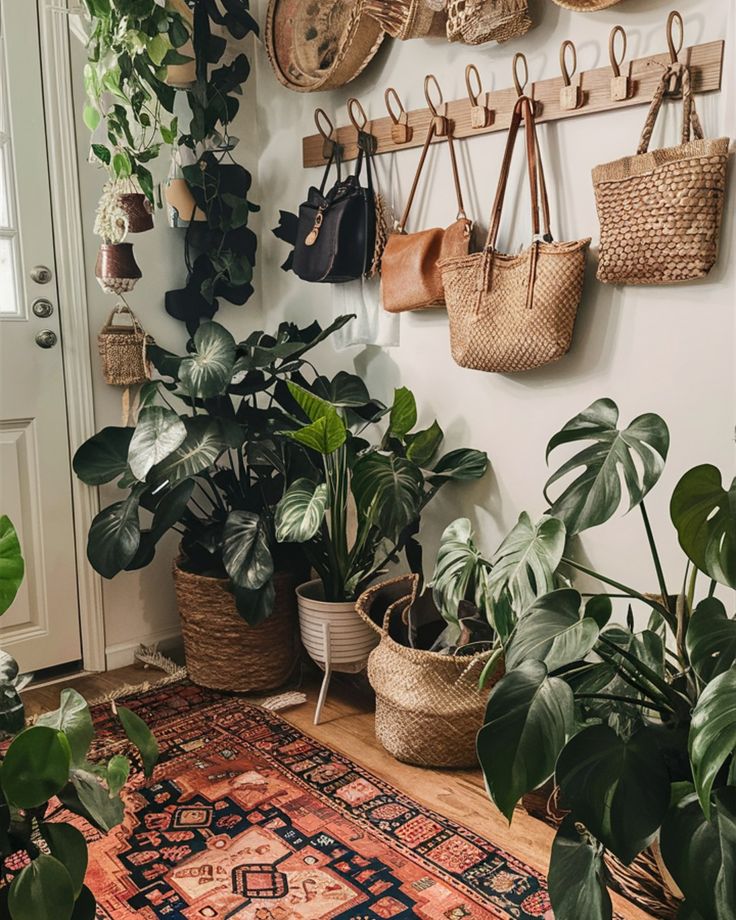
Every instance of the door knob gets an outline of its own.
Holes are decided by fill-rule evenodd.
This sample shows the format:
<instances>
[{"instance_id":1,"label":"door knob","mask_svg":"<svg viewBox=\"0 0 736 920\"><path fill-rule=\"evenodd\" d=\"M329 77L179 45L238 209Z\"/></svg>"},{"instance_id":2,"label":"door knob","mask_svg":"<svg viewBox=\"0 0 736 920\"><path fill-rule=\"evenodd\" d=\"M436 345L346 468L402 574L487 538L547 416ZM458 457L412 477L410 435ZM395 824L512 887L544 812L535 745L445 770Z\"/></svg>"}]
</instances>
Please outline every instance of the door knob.
<instances>
[{"instance_id":1,"label":"door knob","mask_svg":"<svg viewBox=\"0 0 736 920\"><path fill-rule=\"evenodd\" d=\"M43 265L35 265L30 273L30 277L35 283L42 284L46 284L50 282L52 277L52 273L51 269Z\"/></svg>"},{"instance_id":2,"label":"door knob","mask_svg":"<svg viewBox=\"0 0 736 920\"><path fill-rule=\"evenodd\" d=\"M47 329L39 332L35 337L35 341L38 346L42 348L47 349L54 347L57 342L57 336L54 331Z\"/></svg>"},{"instance_id":3,"label":"door knob","mask_svg":"<svg viewBox=\"0 0 736 920\"><path fill-rule=\"evenodd\" d=\"M45 318L51 316L54 310L53 304L48 300L44 298L37 298L32 305L32 310L35 316L41 318Z\"/></svg>"}]
</instances>

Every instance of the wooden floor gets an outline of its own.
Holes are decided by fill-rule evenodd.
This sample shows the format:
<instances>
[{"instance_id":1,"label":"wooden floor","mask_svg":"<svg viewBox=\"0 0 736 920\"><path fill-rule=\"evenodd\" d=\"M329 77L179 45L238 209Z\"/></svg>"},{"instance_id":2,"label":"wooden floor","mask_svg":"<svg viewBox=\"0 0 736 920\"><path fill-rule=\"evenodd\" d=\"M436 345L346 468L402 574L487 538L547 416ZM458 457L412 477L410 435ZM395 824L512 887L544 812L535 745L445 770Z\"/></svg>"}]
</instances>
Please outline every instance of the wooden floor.
<instances>
[{"instance_id":1,"label":"wooden floor","mask_svg":"<svg viewBox=\"0 0 736 920\"><path fill-rule=\"evenodd\" d=\"M540 871L546 872L554 830L518 809L511 827L488 799L479 770L443 771L412 767L396 761L376 742L371 700L353 681L337 677L323 710L322 725L313 726L313 716L317 684L306 686L308 702L279 714L304 732L345 754L362 766L443 815L458 821ZM58 706L60 688L71 685L90 700L104 696L122 686L140 684L160 679L161 672L137 665L107 673L75 677L53 685L30 689L23 694L29 716ZM650 920L650 915L614 894L613 898L616 911L626 920Z\"/></svg>"}]
</instances>

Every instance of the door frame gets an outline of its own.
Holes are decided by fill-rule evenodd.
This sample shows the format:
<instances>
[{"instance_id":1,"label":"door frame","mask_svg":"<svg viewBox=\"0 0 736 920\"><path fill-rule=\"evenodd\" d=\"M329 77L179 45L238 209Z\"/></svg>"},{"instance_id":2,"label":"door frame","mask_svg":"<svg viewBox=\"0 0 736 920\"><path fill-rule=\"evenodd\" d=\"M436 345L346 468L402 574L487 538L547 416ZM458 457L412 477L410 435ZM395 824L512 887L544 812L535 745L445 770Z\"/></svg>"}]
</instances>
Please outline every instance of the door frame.
<instances>
[{"instance_id":1,"label":"door frame","mask_svg":"<svg viewBox=\"0 0 736 920\"><path fill-rule=\"evenodd\" d=\"M69 22L68 16L54 0L37 0L47 152L48 159L55 261L61 326L61 343L64 373L68 436L71 458L75 448L95 433L92 364L90 352L88 308L76 137ZM85 486L70 469L79 612L83 667L90 671L104 671L106 667L102 579L86 562L87 535L93 519L99 510L98 490Z\"/></svg>"}]
</instances>

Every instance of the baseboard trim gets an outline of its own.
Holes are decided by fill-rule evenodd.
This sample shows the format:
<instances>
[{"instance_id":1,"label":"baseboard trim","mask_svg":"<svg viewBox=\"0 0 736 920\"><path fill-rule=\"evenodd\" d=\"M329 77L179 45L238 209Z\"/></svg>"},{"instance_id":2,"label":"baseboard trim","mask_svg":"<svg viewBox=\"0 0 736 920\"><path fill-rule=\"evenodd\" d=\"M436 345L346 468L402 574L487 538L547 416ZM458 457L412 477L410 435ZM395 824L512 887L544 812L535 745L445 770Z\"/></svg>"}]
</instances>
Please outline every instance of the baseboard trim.
<instances>
[{"instance_id":1,"label":"baseboard trim","mask_svg":"<svg viewBox=\"0 0 736 920\"><path fill-rule=\"evenodd\" d=\"M141 644L148 646L157 644L159 651L165 654L182 647L181 631L179 627L173 627L166 630L161 630L147 634L126 642L108 646L105 653L106 667L108 671L128 666L135 663L135 651Z\"/></svg>"}]
</instances>

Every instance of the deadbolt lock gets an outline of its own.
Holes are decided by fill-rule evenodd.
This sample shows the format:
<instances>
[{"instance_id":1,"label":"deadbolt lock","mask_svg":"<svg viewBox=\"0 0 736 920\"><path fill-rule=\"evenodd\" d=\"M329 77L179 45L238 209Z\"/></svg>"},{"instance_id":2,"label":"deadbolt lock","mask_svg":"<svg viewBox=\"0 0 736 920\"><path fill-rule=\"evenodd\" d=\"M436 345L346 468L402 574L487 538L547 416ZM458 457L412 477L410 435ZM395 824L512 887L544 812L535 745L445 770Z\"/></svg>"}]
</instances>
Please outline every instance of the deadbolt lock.
<instances>
[{"instance_id":1,"label":"deadbolt lock","mask_svg":"<svg viewBox=\"0 0 736 920\"><path fill-rule=\"evenodd\" d=\"M44 265L35 265L30 273L30 277L35 283L42 284L46 284L50 282L52 278L52 274L51 269Z\"/></svg>"}]
</instances>

